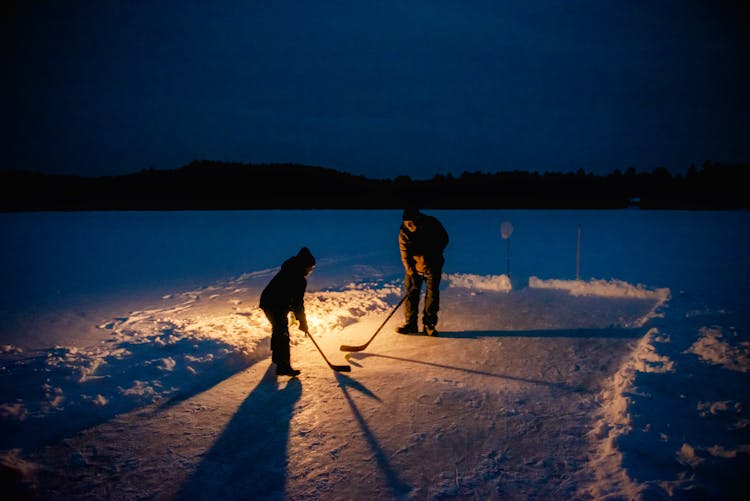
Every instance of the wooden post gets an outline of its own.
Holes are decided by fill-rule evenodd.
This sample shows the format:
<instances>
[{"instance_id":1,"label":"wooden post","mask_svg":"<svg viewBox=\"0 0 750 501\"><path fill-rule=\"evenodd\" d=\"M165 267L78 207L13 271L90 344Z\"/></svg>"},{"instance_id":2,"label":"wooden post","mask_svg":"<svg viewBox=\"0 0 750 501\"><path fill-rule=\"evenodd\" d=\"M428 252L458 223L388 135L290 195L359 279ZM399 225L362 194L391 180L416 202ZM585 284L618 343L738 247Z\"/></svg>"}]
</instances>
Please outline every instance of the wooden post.
<instances>
[{"instance_id":1,"label":"wooden post","mask_svg":"<svg viewBox=\"0 0 750 501\"><path fill-rule=\"evenodd\" d=\"M580 280L580 257L581 235L581 226L579 223L578 225L577 244L576 267L576 281Z\"/></svg>"},{"instance_id":2,"label":"wooden post","mask_svg":"<svg viewBox=\"0 0 750 501\"><path fill-rule=\"evenodd\" d=\"M507 275L510 280L510 238L513 232L513 226L511 222L506 221L501 224L501 238L507 240L506 249L506 255Z\"/></svg>"},{"instance_id":3,"label":"wooden post","mask_svg":"<svg viewBox=\"0 0 750 501\"><path fill-rule=\"evenodd\" d=\"M508 238L507 241L506 255L507 257L507 275L510 280L511 275L510 274L510 238Z\"/></svg>"}]
</instances>

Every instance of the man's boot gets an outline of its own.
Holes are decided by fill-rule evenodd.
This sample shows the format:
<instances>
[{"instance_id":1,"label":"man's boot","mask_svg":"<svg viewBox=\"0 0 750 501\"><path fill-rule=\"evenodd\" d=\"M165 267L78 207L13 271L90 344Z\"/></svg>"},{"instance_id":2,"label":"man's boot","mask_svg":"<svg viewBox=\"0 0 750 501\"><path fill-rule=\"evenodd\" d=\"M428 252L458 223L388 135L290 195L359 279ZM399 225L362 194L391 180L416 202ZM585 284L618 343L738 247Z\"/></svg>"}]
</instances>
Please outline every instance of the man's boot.
<instances>
[{"instance_id":1,"label":"man's boot","mask_svg":"<svg viewBox=\"0 0 750 501\"><path fill-rule=\"evenodd\" d=\"M295 377L301 373L301 371L293 368L288 364L277 364L276 371L276 376L290 376Z\"/></svg>"},{"instance_id":2,"label":"man's boot","mask_svg":"<svg viewBox=\"0 0 750 501\"><path fill-rule=\"evenodd\" d=\"M438 336L438 332L435 327L434 325L426 325L428 324L424 325L424 333L429 336Z\"/></svg>"},{"instance_id":3,"label":"man's boot","mask_svg":"<svg viewBox=\"0 0 750 501\"><path fill-rule=\"evenodd\" d=\"M400 333L401 334L414 334L419 333L418 328L416 323L412 323L408 322L410 323L405 323L405 324L396 328L396 332Z\"/></svg>"}]
</instances>

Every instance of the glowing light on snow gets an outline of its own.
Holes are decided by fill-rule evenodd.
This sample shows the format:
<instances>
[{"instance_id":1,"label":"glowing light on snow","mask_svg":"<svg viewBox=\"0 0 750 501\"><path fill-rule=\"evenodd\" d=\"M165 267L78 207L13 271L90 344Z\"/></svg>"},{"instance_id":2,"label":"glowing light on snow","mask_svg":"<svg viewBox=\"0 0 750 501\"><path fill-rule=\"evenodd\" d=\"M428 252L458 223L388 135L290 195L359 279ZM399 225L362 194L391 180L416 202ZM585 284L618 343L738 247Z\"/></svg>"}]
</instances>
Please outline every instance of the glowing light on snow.
<instances>
[{"instance_id":1,"label":"glowing light on snow","mask_svg":"<svg viewBox=\"0 0 750 501\"><path fill-rule=\"evenodd\" d=\"M325 291L308 293L305 297L305 308L309 327L312 335L318 332L336 332L348 326L358 322L367 316L381 314L390 310L392 306L386 299L400 293L400 288L395 285L388 285L377 288L365 288L352 284L342 291Z\"/></svg>"},{"instance_id":2,"label":"glowing light on snow","mask_svg":"<svg viewBox=\"0 0 750 501\"><path fill-rule=\"evenodd\" d=\"M316 311L316 313L308 313L307 317L308 326L312 334L323 332L340 323L339 315L334 312L328 312Z\"/></svg>"}]
</instances>

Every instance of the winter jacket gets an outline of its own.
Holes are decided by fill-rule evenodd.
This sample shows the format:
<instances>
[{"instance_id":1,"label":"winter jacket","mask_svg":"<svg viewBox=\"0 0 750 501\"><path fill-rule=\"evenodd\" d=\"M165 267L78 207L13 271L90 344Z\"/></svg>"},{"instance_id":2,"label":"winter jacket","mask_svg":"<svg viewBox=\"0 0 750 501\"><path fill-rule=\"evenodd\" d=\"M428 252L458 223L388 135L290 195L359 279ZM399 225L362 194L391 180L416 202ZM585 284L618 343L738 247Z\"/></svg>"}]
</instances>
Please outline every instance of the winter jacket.
<instances>
[{"instance_id":1,"label":"winter jacket","mask_svg":"<svg viewBox=\"0 0 750 501\"><path fill-rule=\"evenodd\" d=\"M307 266L297 255L288 259L282 264L281 269L266 286L261 295L260 306L264 311L279 312L285 312L292 311L300 324L299 328L306 332L308 329L303 299L307 284L305 276Z\"/></svg>"},{"instance_id":2,"label":"winter jacket","mask_svg":"<svg viewBox=\"0 0 750 501\"><path fill-rule=\"evenodd\" d=\"M417 228L415 232L410 232L402 223L399 233L399 245L402 261L406 269L413 273L416 265L414 256L419 255L424 256L424 264L428 270L440 270L444 263L443 252L449 241L448 234L440 222L434 217L420 213L417 222Z\"/></svg>"}]
</instances>

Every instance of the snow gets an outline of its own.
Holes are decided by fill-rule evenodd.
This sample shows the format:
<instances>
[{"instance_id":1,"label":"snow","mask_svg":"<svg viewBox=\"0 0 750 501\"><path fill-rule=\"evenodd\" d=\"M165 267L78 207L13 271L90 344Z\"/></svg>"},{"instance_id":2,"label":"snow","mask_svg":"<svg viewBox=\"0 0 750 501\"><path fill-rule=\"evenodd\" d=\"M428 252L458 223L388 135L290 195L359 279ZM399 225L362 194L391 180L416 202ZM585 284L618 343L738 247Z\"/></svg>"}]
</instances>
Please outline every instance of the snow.
<instances>
[{"instance_id":1,"label":"snow","mask_svg":"<svg viewBox=\"0 0 750 501\"><path fill-rule=\"evenodd\" d=\"M447 273L444 278L448 283L450 287L463 288L478 291L500 291L509 292L512 288L510 280L507 275L491 275L483 276L474 274L458 273Z\"/></svg>"},{"instance_id":2,"label":"snow","mask_svg":"<svg viewBox=\"0 0 750 501\"><path fill-rule=\"evenodd\" d=\"M367 341L400 301L403 281L396 240L400 211L263 211L255 212L54 213L0 214L2 291L0 295L0 463L4 491L20 497L58 498L317 499L585 499L732 498L750 465L750 341L748 317L750 214L742 212L551 211L425 211L440 218L451 236L441 288L440 337L395 334L403 313L398 311L366 350L346 357L337 347ZM299 379L275 378L270 360L270 326L257 305L260 292L283 260L306 244L318 258L305 300L311 332L332 363L352 365L352 373L331 372L309 339L292 328L292 363L303 371ZM582 280L575 280L577 225L582 225ZM513 222L510 247L501 235L501 222Z\"/></svg>"},{"instance_id":3,"label":"snow","mask_svg":"<svg viewBox=\"0 0 750 501\"><path fill-rule=\"evenodd\" d=\"M702 327L699 331L700 335L694 344L689 348L688 352L697 355L700 359L733 371L744 372L750 371L750 342L746 341L741 341L733 345L723 339L724 335L720 327ZM737 332L732 332L731 336L737 339Z\"/></svg>"}]
</instances>

